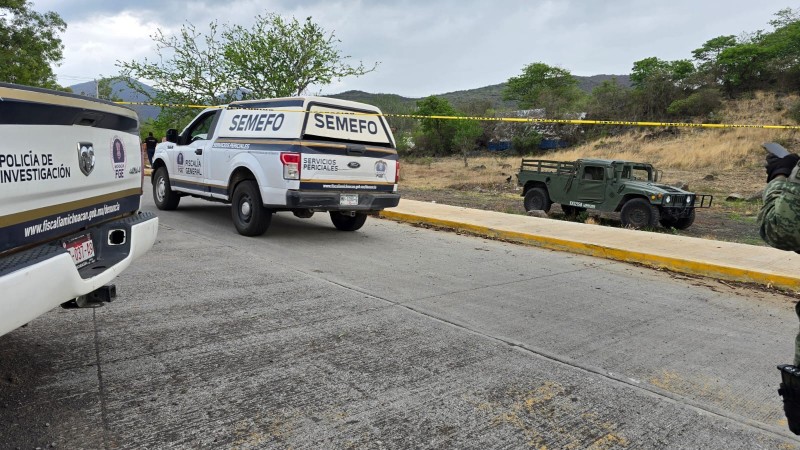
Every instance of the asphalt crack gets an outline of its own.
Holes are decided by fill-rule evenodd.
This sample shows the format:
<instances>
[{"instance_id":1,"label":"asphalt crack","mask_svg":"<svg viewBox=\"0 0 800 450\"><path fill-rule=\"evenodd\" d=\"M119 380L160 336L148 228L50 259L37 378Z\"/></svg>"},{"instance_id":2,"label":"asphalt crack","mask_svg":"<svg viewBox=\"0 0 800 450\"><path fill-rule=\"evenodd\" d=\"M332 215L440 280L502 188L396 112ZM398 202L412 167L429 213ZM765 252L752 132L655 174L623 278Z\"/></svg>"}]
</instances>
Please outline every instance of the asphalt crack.
<instances>
[{"instance_id":1,"label":"asphalt crack","mask_svg":"<svg viewBox=\"0 0 800 450\"><path fill-rule=\"evenodd\" d=\"M105 389L103 380L102 367L100 355L100 344L98 327L96 315L96 309L92 308L92 317L94 336L94 341L98 382L101 411L101 418L103 429L103 445L106 450L108 450L108 437L109 427L107 410Z\"/></svg>"}]
</instances>

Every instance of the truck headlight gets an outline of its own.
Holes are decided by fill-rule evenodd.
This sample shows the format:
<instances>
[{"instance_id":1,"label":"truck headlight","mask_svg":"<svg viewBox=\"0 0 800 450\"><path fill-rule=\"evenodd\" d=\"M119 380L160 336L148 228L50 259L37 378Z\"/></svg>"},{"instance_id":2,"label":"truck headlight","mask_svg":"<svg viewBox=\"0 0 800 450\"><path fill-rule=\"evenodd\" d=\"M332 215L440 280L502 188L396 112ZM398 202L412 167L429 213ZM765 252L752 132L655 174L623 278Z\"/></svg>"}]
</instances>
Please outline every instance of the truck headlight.
<instances>
[{"instance_id":1,"label":"truck headlight","mask_svg":"<svg viewBox=\"0 0 800 450\"><path fill-rule=\"evenodd\" d=\"M665 203L669 204L670 202L671 204L671 195L670 197L669 195L665 197Z\"/></svg>"},{"instance_id":2,"label":"truck headlight","mask_svg":"<svg viewBox=\"0 0 800 450\"><path fill-rule=\"evenodd\" d=\"M693 197L691 196L687 196L687 205L691 205L693 201Z\"/></svg>"}]
</instances>

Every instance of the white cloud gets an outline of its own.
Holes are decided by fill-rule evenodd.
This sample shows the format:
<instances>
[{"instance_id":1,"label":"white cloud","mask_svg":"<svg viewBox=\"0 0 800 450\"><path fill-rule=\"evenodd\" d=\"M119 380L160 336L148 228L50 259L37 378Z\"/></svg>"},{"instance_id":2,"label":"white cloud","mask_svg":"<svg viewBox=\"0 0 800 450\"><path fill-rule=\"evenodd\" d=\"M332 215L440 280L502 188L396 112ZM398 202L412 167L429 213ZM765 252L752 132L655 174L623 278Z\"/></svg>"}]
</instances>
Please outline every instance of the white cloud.
<instances>
[{"instance_id":1,"label":"white cloud","mask_svg":"<svg viewBox=\"0 0 800 450\"><path fill-rule=\"evenodd\" d=\"M79 78L85 81L101 75L108 76L117 74L120 70L115 65L118 60L128 61L152 56L154 47L151 36L159 26L154 22L142 20L126 11L115 15L93 15L81 21L75 21L68 24L68 29L62 38L65 48L63 65L57 69L58 76L66 78L62 84L74 84L68 80Z\"/></svg>"},{"instance_id":2,"label":"white cloud","mask_svg":"<svg viewBox=\"0 0 800 450\"><path fill-rule=\"evenodd\" d=\"M785 5L783 0L735 0L703 2L684 0L656 3L633 0L611 0L604 2L584 0L506 0L499 2L472 0L400 0L381 2L358 0L246 0L216 1L140 0L131 13L127 2L92 0L41 0L36 2L38 10L51 9L63 15L69 26L64 38L66 59L56 74L88 77L116 74L115 60L138 60L155 55L151 35L157 27L176 30L188 21L202 31L210 21L250 26L256 15L271 12L304 20L307 16L340 39L341 54L351 56L350 64L382 62L377 71L358 78L348 78L320 88L324 94L353 89L418 97L500 83L520 73L525 64L539 61L565 68L576 75L627 74L635 61L652 56L667 60L691 58L691 51L713 37L769 28L767 21Z\"/></svg>"}]
</instances>

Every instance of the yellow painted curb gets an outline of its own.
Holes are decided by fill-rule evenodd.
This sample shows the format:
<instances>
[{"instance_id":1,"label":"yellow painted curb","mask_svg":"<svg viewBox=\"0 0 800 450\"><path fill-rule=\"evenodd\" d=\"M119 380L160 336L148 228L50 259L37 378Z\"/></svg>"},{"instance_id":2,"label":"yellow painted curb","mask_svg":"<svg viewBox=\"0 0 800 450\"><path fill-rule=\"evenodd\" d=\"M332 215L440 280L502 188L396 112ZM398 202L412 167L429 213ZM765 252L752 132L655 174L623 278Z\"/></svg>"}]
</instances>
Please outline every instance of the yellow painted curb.
<instances>
[{"instance_id":1,"label":"yellow painted curb","mask_svg":"<svg viewBox=\"0 0 800 450\"><path fill-rule=\"evenodd\" d=\"M636 263L659 269L666 269L676 272L690 274L731 281L755 283L795 291L800 290L800 278L703 262L606 247L602 245L578 242L514 231L500 230L484 226L397 212L388 209L380 212L381 217L401 222L423 224L465 231L479 235L521 243L543 248L620 261Z\"/></svg>"}]
</instances>

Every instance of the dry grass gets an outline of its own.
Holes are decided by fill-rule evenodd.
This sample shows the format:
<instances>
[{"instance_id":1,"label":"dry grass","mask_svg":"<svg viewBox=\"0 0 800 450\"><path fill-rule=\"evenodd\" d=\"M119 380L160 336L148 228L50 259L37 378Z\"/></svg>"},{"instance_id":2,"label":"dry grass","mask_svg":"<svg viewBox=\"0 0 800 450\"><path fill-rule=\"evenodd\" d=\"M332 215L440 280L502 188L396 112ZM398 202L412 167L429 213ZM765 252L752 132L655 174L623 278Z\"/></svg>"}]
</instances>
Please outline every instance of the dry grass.
<instances>
[{"instance_id":1,"label":"dry grass","mask_svg":"<svg viewBox=\"0 0 800 450\"><path fill-rule=\"evenodd\" d=\"M602 139L565 150L554 151L539 157L543 159L572 160L583 158L616 159L648 162L665 171L665 182L686 181L696 191L733 192L751 193L763 188L763 171L764 151L760 144L769 141L779 141L788 143L791 151L800 151L800 133L793 131L754 129L704 129L680 128L674 133L652 128L641 128L626 134ZM405 162L400 184L419 189L463 189L469 187L495 188L517 182L514 176L519 168L521 157L485 156L469 158L469 167L465 167L461 158L427 158ZM783 111L798 100L797 96L777 97L773 94L759 93L754 98L727 102L719 115L722 123L769 125L788 123ZM707 175L715 175L713 183L702 179ZM508 175L513 177L510 183L506 182Z\"/></svg>"}]
</instances>

